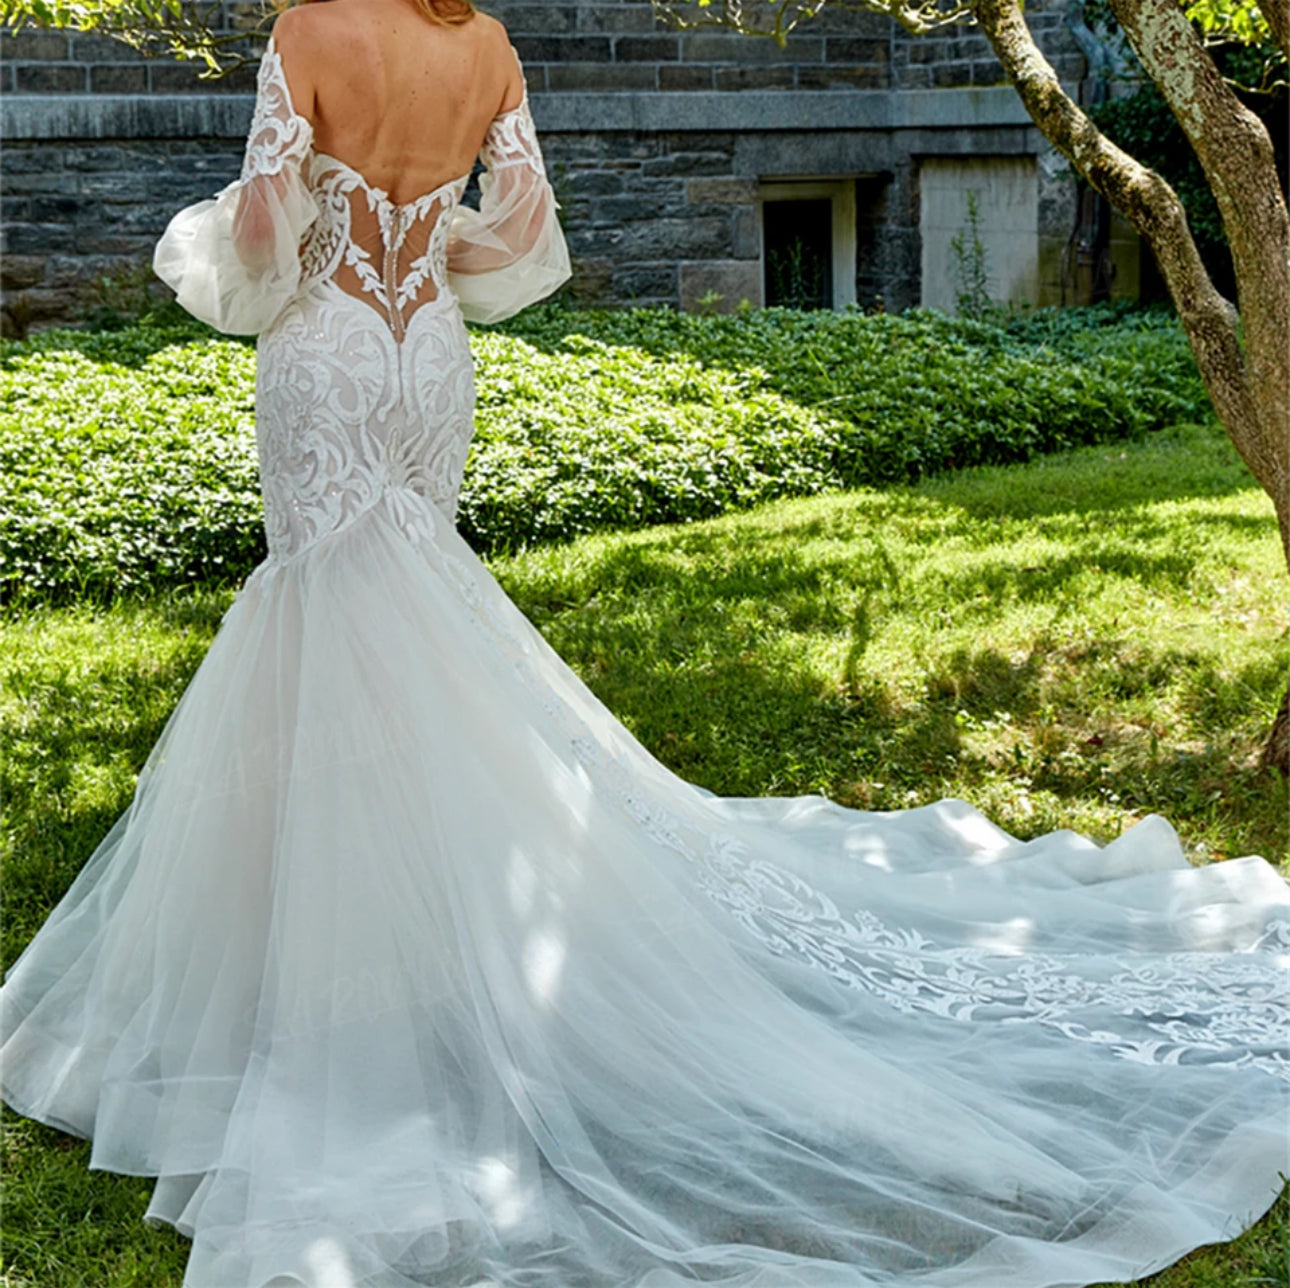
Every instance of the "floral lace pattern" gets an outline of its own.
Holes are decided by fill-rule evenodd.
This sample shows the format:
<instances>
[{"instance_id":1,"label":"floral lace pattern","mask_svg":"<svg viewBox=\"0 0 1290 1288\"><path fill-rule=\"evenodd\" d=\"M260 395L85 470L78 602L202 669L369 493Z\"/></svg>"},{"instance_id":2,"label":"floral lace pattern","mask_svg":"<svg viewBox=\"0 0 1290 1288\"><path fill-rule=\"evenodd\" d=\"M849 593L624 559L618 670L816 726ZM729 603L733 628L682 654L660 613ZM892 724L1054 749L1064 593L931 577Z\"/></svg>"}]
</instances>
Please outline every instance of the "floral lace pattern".
<instances>
[{"instance_id":1,"label":"floral lace pattern","mask_svg":"<svg viewBox=\"0 0 1290 1288\"><path fill-rule=\"evenodd\" d=\"M447 308L424 308L415 314L400 345L374 310L324 282L292 306L260 341L257 385L258 439L267 536L272 558L290 559L349 524L385 498L391 489L406 489L430 501L451 520L473 429L474 383L468 338L460 317Z\"/></svg>"},{"instance_id":2,"label":"floral lace pattern","mask_svg":"<svg viewBox=\"0 0 1290 1288\"><path fill-rule=\"evenodd\" d=\"M310 124L294 113L281 59L271 45L260 66L256 112L243 175L279 173L287 163L299 164L319 212L300 248L302 271L298 294L260 339L257 392L258 445L268 544L273 561L291 559L402 489L430 500L450 521L456 514L458 488L473 432L474 382L468 336L447 287L447 251L451 218L470 176L449 181L409 203L397 204L344 161L313 151ZM527 101L494 121L480 155L489 167L526 163L545 176ZM372 221L381 246L377 256L355 237L355 221L363 216ZM407 257L412 237L425 237L419 253Z\"/></svg>"},{"instance_id":3,"label":"floral lace pattern","mask_svg":"<svg viewBox=\"0 0 1290 1288\"><path fill-rule=\"evenodd\" d=\"M508 166L522 164L529 166L538 176L545 176L538 138L526 94L518 107L501 115L493 122L481 152L481 159L490 173Z\"/></svg>"},{"instance_id":4,"label":"floral lace pattern","mask_svg":"<svg viewBox=\"0 0 1290 1288\"><path fill-rule=\"evenodd\" d=\"M310 185L321 213L302 250L303 280L307 284L334 277L341 267L353 270L360 293L370 295L386 319L397 340L403 340L411 310L437 299L447 286L447 241L450 217L466 187L468 175L455 179L403 206L392 202L384 190L369 185L356 170L335 158L316 153L310 172ZM370 250L354 238L355 205L375 218L380 244L379 267ZM402 263L410 237L418 225L430 222L424 250L408 263Z\"/></svg>"},{"instance_id":5,"label":"floral lace pattern","mask_svg":"<svg viewBox=\"0 0 1290 1288\"><path fill-rule=\"evenodd\" d=\"M257 75L257 96L241 176L243 182L257 176L279 174L287 164L300 164L309 154L313 141L312 127L308 121L295 113L280 56L271 42L260 63Z\"/></svg>"},{"instance_id":6,"label":"floral lace pattern","mask_svg":"<svg viewBox=\"0 0 1290 1288\"><path fill-rule=\"evenodd\" d=\"M622 812L661 847L687 860L708 897L740 923L764 949L821 971L842 986L863 991L904 1014L923 1014L958 1023L1035 1024L1069 1040L1101 1046L1117 1057L1144 1064L1208 1063L1252 1068L1290 1082L1290 975L1275 959L1290 956L1290 920L1272 920L1249 952L1178 952L1144 955L1138 965L1125 953L1108 969L1100 960L1031 952L1013 956L976 947L938 945L915 930L890 926L863 908L848 914L807 881L766 860L750 857L742 840L727 832L707 828L697 814L685 817L650 793L626 758L595 737L566 702L548 688L532 664L532 649L506 620L500 605L459 562L439 552L449 575L493 645L504 649L529 690L539 695L546 713L561 726L577 762L607 786Z\"/></svg>"},{"instance_id":7,"label":"floral lace pattern","mask_svg":"<svg viewBox=\"0 0 1290 1288\"><path fill-rule=\"evenodd\" d=\"M1151 956L1147 965L1121 967L1100 978L1082 972L1069 960L1036 952L1012 957L976 948L938 946L915 931L892 928L862 909L848 915L805 881L767 862L746 860L734 839L714 837L704 858L709 891L771 951L805 961L848 987L865 990L905 1014L928 1014L959 1022L1035 1023L1074 1040L1105 1046L1118 1056L1141 1063L1217 1062L1253 1067L1290 1081L1290 1052L1286 1019L1290 1012L1290 977L1263 954L1290 953L1290 920L1272 921L1253 950L1245 953L1169 953Z\"/></svg>"}]
</instances>

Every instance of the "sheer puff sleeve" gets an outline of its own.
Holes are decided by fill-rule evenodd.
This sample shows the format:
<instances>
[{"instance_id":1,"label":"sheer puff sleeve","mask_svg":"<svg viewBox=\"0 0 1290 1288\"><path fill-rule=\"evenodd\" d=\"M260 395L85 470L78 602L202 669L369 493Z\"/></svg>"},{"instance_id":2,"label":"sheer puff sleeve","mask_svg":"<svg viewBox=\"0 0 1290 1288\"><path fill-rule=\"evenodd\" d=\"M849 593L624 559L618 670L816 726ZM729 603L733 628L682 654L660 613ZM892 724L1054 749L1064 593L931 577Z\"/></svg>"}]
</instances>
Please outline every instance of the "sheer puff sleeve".
<instances>
[{"instance_id":1,"label":"sheer puff sleeve","mask_svg":"<svg viewBox=\"0 0 1290 1288\"><path fill-rule=\"evenodd\" d=\"M253 335L269 327L295 293L301 280L300 243L305 232L318 215L316 204L302 177L301 167L312 146L312 125L294 111L281 60L271 39L259 69L256 104L241 177L212 198L184 209L173 217L154 252L154 271L176 291L178 302L190 313L223 332Z\"/></svg>"},{"instance_id":2,"label":"sheer puff sleeve","mask_svg":"<svg viewBox=\"0 0 1290 1288\"><path fill-rule=\"evenodd\" d=\"M557 203L547 178L526 95L519 107L494 119L479 155L486 169L480 180L481 198L479 211L460 206L454 213L448 244L448 281L467 320L482 323L497 322L556 291L570 276L568 249L557 216Z\"/></svg>"}]
</instances>

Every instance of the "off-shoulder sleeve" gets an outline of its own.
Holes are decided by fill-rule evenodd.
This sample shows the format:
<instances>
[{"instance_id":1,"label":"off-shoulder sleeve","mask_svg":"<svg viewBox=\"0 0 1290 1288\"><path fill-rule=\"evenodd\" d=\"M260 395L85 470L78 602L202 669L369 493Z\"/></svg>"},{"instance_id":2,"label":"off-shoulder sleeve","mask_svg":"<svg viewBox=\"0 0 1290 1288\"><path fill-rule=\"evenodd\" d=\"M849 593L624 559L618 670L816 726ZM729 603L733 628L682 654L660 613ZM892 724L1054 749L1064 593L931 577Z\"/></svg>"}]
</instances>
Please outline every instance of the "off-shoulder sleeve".
<instances>
[{"instance_id":1,"label":"off-shoulder sleeve","mask_svg":"<svg viewBox=\"0 0 1290 1288\"><path fill-rule=\"evenodd\" d=\"M519 107L494 119L480 154L486 169L480 180L481 200L479 211L460 206L454 214L448 244L448 281L468 321L494 323L551 294L570 277L568 250L557 216L557 204L547 176L526 97Z\"/></svg>"},{"instance_id":2,"label":"off-shoulder sleeve","mask_svg":"<svg viewBox=\"0 0 1290 1288\"><path fill-rule=\"evenodd\" d=\"M220 330L235 334L256 334L271 325L300 285L300 239L319 213L300 171L312 145L312 125L294 111L281 59L270 40L259 70L255 110L240 178L213 197L185 209L174 216L154 251L154 269L176 292L178 302L192 314Z\"/></svg>"}]
</instances>

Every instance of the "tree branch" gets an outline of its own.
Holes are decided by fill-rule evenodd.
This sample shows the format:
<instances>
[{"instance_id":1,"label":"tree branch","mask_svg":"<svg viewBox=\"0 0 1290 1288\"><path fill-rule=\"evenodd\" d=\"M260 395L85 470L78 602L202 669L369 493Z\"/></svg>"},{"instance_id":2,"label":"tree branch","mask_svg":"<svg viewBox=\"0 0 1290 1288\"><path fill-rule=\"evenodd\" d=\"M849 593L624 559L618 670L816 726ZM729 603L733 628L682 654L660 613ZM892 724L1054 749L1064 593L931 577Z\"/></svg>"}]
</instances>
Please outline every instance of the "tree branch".
<instances>
[{"instance_id":1,"label":"tree branch","mask_svg":"<svg viewBox=\"0 0 1290 1288\"><path fill-rule=\"evenodd\" d=\"M1290 61L1290 0L1257 0L1258 6L1266 21L1276 43L1286 58Z\"/></svg>"},{"instance_id":2,"label":"tree branch","mask_svg":"<svg viewBox=\"0 0 1290 1288\"><path fill-rule=\"evenodd\" d=\"M14 32L29 27L88 32L110 36L150 58L165 56L205 63L201 79L218 79L259 60L263 48L256 38L262 41L273 18L265 8L245 19L228 25L223 0L104 0L89 5L78 0L0 0L0 22Z\"/></svg>"},{"instance_id":3,"label":"tree branch","mask_svg":"<svg viewBox=\"0 0 1290 1288\"><path fill-rule=\"evenodd\" d=\"M975 16L1040 131L1071 161L1078 173L1128 217L1152 249L1174 301L1216 411L1241 455L1270 494L1283 518L1290 518L1285 483L1290 441L1281 452L1269 448L1242 346L1237 311L1213 286L1188 228L1184 208L1172 188L1160 176L1112 144L1062 90L1057 76L1036 46L1015 0L975 0ZM1277 343L1284 344L1284 329ZM1264 190L1263 201L1272 204Z\"/></svg>"},{"instance_id":4,"label":"tree branch","mask_svg":"<svg viewBox=\"0 0 1290 1288\"><path fill-rule=\"evenodd\" d=\"M1290 327L1290 216L1281 190L1272 143L1262 121L1243 104L1223 78L1176 0L1110 0L1112 11L1189 140L1217 202L1232 255L1245 338L1246 378L1257 414L1242 426L1224 421L1243 457L1284 514L1290 514L1290 355L1286 354Z\"/></svg>"}]
</instances>

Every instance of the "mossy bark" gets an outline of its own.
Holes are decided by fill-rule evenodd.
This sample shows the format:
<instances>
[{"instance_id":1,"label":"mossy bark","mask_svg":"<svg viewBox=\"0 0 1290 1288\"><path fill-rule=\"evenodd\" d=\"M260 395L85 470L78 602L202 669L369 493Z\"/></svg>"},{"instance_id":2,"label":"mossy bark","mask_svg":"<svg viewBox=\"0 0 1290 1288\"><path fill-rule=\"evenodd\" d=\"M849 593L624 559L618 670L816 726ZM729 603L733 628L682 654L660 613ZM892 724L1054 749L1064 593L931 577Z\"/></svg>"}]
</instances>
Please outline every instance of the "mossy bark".
<instances>
[{"instance_id":1,"label":"mossy bark","mask_svg":"<svg viewBox=\"0 0 1290 1288\"><path fill-rule=\"evenodd\" d=\"M1277 768L1285 779L1290 782L1290 684L1283 698L1261 758L1261 766L1268 769Z\"/></svg>"}]
</instances>

